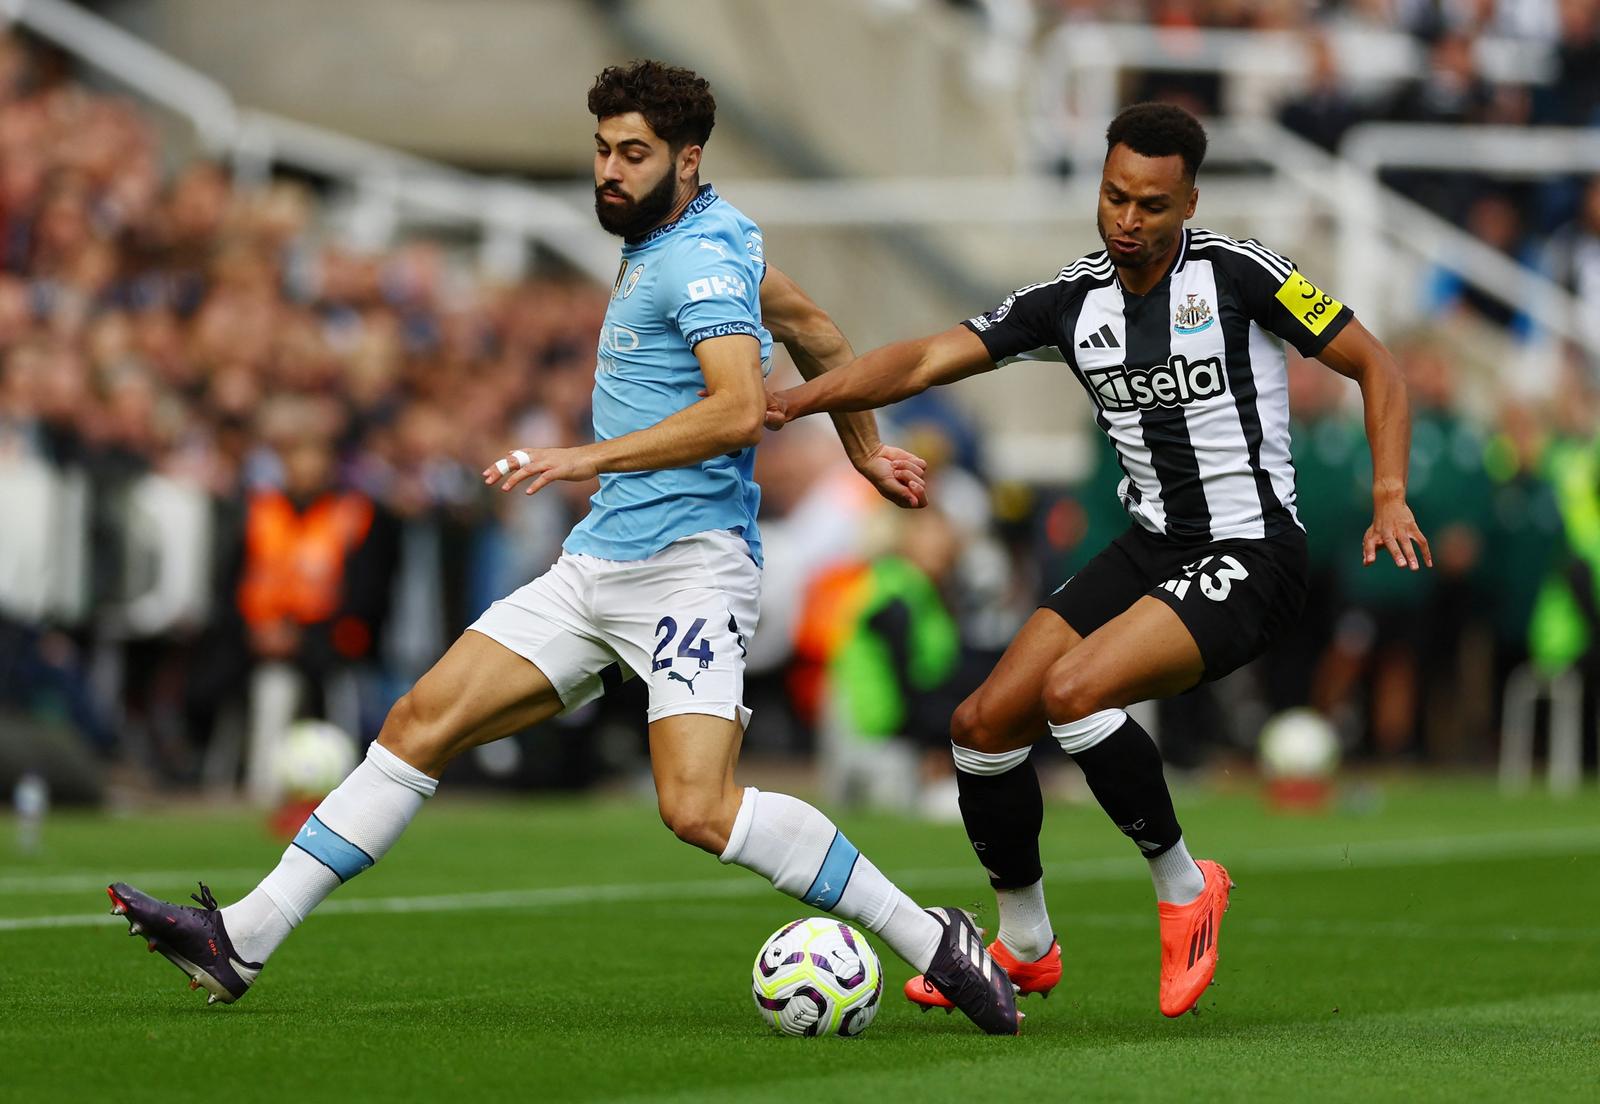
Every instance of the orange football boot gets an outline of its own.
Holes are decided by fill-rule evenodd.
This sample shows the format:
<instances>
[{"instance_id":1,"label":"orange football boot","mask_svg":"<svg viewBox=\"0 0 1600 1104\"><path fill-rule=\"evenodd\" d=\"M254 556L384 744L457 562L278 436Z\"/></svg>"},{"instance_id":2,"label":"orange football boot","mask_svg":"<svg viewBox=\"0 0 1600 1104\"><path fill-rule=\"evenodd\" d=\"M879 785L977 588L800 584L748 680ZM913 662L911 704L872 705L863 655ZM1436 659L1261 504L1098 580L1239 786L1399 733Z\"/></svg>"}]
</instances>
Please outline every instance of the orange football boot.
<instances>
[{"instance_id":1,"label":"orange football boot","mask_svg":"<svg viewBox=\"0 0 1600 1104\"><path fill-rule=\"evenodd\" d=\"M1037 992L1044 999L1061 980L1061 950L1059 941L1053 941L1045 955L1035 961L1025 962L1017 959L998 938L987 945L989 954L1008 974L1020 997ZM905 982L904 993L907 999L921 1006L924 1011L934 1008L951 1009L951 1003L919 974Z\"/></svg>"},{"instance_id":2,"label":"orange football boot","mask_svg":"<svg viewBox=\"0 0 1600 1104\"><path fill-rule=\"evenodd\" d=\"M1196 860L1204 878L1204 887L1199 897L1185 905L1158 902L1162 951L1159 998L1161 1012L1168 1017L1177 1017L1192 1009L1214 976L1218 959L1218 938L1222 916L1229 906L1229 892L1234 885L1224 867L1212 860Z\"/></svg>"}]
</instances>

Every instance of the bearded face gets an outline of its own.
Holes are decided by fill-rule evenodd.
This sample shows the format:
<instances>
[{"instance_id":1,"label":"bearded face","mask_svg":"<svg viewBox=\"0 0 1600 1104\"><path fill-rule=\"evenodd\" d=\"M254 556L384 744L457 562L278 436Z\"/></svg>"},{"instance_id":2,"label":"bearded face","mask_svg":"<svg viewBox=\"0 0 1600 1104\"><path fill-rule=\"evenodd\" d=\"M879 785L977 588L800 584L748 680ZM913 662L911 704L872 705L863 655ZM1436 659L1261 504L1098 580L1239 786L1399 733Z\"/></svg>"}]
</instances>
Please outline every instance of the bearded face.
<instances>
[{"instance_id":1,"label":"bearded face","mask_svg":"<svg viewBox=\"0 0 1600 1104\"><path fill-rule=\"evenodd\" d=\"M670 162L667 170L640 195L631 195L621 182L606 180L595 187L595 212L600 225L609 233L628 239L641 237L664 220L673 207L676 191L676 180Z\"/></svg>"}]
</instances>

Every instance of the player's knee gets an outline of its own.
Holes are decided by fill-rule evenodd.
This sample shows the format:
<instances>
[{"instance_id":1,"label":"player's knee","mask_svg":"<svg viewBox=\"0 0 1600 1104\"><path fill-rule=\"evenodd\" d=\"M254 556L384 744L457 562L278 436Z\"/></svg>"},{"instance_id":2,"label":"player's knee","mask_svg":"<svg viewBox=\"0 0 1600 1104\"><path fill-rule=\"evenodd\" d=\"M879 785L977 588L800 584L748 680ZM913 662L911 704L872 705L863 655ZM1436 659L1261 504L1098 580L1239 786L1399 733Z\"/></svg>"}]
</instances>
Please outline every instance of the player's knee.
<instances>
[{"instance_id":1,"label":"player's knee","mask_svg":"<svg viewBox=\"0 0 1600 1104\"><path fill-rule=\"evenodd\" d=\"M727 845L729 825L724 822L725 818L717 802L696 796L678 795L662 795L659 801L659 810L663 823L681 841L715 854L720 854Z\"/></svg>"},{"instance_id":2,"label":"player's knee","mask_svg":"<svg viewBox=\"0 0 1600 1104\"><path fill-rule=\"evenodd\" d=\"M379 737L379 743L406 761L424 770L430 769L440 757L446 755L449 733L444 708L414 690L401 696L390 709Z\"/></svg>"},{"instance_id":3,"label":"player's knee","mask_svg":"<svg viewBox=\"0 0 1600 1104\"><path fill-rule=\"evenodd\" d=\"M995 721L990 710L986 708L980 695L974 694L963 701L951 717L951 740L956 746L989 753L1011 750L1003 744L1006 735Z\"/></svg>"},{"instance_id":4,"label":"player's knee","mask_svg":"<svg viewBox=\"0 0 1600 1104\"><path fill-rule=\"evenodd\" d=\"M1079 720L1110 706L1103 687L1081 671L1070 667L1053 673L1045 685L1042 703L1050 723L1064 724Z\"/></svg>"}]
</instances>

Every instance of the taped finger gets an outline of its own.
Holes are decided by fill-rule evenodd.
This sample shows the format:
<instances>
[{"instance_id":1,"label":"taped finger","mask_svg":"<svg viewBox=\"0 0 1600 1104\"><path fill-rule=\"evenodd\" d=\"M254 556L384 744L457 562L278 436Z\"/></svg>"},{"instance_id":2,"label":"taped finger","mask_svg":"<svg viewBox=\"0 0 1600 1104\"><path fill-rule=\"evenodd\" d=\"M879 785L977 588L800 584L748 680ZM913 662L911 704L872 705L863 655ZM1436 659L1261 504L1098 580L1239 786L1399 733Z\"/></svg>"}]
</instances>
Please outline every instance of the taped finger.
<instances>
[{"instance_id":1,"label":"taped finger","mask_svg":"<svg viewBox=\"0 0 1600 1104\"><path fill-rule=\"evenodd\" d=\"M520 450L512 450L511 459L503 458L497 461L496 468L502 476L509 474L513 463L519 468L527 465L530 459L526 451Z\"/></svg>"}]
</instances>

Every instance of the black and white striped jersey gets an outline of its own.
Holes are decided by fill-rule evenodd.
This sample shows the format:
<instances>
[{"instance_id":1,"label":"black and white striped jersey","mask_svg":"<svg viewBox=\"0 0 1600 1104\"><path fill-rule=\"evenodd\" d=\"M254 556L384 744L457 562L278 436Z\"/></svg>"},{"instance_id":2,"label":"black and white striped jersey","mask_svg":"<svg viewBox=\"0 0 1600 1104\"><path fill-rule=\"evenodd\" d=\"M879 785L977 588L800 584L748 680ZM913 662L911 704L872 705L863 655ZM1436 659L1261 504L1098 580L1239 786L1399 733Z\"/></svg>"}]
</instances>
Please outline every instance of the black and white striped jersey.
<instances>
[{"instance_id":1,"label":"black and white striped jersey","mask_svg":"<svg viewBox=\"0 0 1600 1104\"><path fill-rule=\"evenodd\" d=\"M1124 292L1105 251L1091 254L1062 270L1055 279L1018 289L992 311L965 321L998 365L1017 359L1058 359L1070 367L1095 404L1096 421L1114 443L1125 476L1119 490L1125 508L1139 526L1185 543L1271 536L1297 525L1285 362L1281 346L1269 334L1291 342L1306 356L1316 356L1348 323L1353 313L1301 276L1291 261L1261 245L1202 229L1185 230L1172 269L1145 296Z\"/></svg>"}]
</instances>

